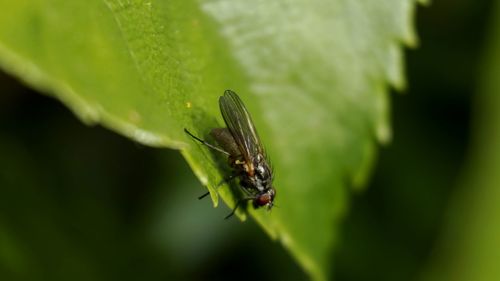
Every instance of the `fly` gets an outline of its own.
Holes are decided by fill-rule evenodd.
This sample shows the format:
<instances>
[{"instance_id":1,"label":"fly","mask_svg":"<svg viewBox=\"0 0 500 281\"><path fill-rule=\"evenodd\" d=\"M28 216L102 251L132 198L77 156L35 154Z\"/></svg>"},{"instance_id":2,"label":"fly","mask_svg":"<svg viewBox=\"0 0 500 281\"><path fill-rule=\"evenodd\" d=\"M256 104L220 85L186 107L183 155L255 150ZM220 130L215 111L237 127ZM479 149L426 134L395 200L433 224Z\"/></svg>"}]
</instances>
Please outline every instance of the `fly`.
<instances>
[{"instance_id":1,"label":"fly","mask_svg":"<svg viewBox=\"0 0 500 281\"><path fill-rule=\"evenodd\" d=\"M250 115L239 96L234 92L227 89L219 99L220 110L227 128L213 128L210 133L220 147L211 144L195 136L186 129L184 129L186 133L196 140L212 149L228 156L228 162L232 169L232 173L224 182L230 181L235 178L239 178L245 197L238 201L230 214L226 218L231 217L242 203L252 201L254 208L265 207L269 210L272 208L276 192L272 185L273 177L273 173L268 161L259 137L253 123ZM209 192L199 197L199 199L203 198L209 194Z\"/></svg>"}]
</instances>

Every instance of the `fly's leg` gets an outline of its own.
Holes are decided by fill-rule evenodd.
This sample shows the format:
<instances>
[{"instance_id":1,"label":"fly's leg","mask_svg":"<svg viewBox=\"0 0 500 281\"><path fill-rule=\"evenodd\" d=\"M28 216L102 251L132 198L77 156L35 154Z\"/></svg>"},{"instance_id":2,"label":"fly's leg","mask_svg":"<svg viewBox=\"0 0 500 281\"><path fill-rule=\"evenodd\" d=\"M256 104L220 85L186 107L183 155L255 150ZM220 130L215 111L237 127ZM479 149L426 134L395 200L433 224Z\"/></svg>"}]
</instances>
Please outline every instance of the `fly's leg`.
<instances>
[{"instance_id":1,"label":"fly's leg","mask_svg":"<svg viewBox=\"0 0 500 281\"><path fill-rule=\"evenodd\" d=\"M241 204L244 203L249 202L247 201L255 200L255 197L249 197L241 199L236 203L236 205L235 206L229 215L226 216L225 219L228 219L233 216L236 211Z\"/></svg>"},{"instance_id":2,"label":"fly's leg","mask_svg":"<svg viewBox=\"0 0 500 281\"><path fill-rule=\"evenodd\" d=\"M200 200L209 195L210 193L211 192L206 192L206 193L198 197L198 200Z\"/></svg>"},{"instance_id":3,"label":"fly's leg","mask_svg":"<svg viewBox=\"0 0 500 281\"><path fill-rule=\"evenodd\" d=\"M222 184L227 183L231 181L238 176L235 174L232 175L222 180L216 187L217 190ZM206 193L202 195L199 197L197 198L200 200L209 195L210 193L211 192L206 192Z\"/></svg>"},{"instance_id":4,"label":"fly's leg","mask_svg":"<svg viewBox=\"0 0 500 281\"><path fill-rule=\"evenodd\" d=\"M230 153L201 139L194 135L185 128L184 127L184 131L194 139L198 141L204 145L210 148L226 155L229 157L231 157ZM229 219L232 215L233 216L239 206L243 203L250 201L255 200L255 197L245 197L247 198L240 199L236 204L234 208L230 214L225 217L225 219ZM232 180L238 176L237 174L234 174L221 181L216 187L217 188L221 186L223 184ZM210 192L208 192L197 198L202 199L210 194ZM245 163L238 160L234 162L239 165L245 165ZM251 195L249 191L244 188L243 189L247 195Z\"/></svg>"},{"instance_id":5,"label":"fly's leg","mask_svg":"<svg viewBox=\"0 0 500 281\"><path fill-rule=\"evenodd\" d=\"M193 138L201 143L206 146L212 149L222 153L228 156L229 158L230 154L230 153L205 141L201 139L194 135L185 128L184 127L184 131ZM216 187L217 188L221 186L223 184L232 180L238 176L235 173L227 178L222 180ZM210 194L210 192L207 192L199 197L198 198L199 200L202 199Z\"/></svg>"},{"instance_id":6,"label":"fly's leg","mask_svg":"<svg viewBox=\"0 0 500 281\"><path fill-rule=\"evenodd\" d=\"M230 156L230 153L222 149L207 142L197 137L190 132L185 128L184 127L184 131L193 138L201 143L206 146L212 149L222 153L228 156Z\"/></svg>"}]
</instances>

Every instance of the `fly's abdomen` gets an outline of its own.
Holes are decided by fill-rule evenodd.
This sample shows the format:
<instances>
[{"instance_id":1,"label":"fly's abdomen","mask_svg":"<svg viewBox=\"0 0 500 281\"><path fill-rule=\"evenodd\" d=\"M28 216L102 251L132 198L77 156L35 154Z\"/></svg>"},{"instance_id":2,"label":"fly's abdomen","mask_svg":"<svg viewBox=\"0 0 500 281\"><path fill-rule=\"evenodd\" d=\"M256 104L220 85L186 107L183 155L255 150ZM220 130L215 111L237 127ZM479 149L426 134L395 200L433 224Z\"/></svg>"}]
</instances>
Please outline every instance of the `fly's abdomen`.
<instances>
[{"instance_id":1,"label":"fly's abdomen","mask_svg":"<svg viewBox=\"0 0 500 281\"><path fill-rule=\"evenodd\" d=\"M210 133L211 135L216 141L219 145L221 147L230 154L233 158L238 159L241 154L240 150L239 150L238 146L229 130L226 128L213 128Z\"/></svg>"}]
</instances>

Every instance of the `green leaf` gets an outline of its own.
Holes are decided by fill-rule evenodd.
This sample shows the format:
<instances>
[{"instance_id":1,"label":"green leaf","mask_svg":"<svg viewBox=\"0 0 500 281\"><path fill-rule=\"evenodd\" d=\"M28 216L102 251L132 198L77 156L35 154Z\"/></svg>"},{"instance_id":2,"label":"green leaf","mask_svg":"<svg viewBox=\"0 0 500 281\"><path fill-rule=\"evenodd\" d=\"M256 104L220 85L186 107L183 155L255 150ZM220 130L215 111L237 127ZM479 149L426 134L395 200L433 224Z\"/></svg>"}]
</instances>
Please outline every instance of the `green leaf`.
<instances>
[{"instance_id":1,"label":"green leaf","mask_svg":"<svg viewBox=\"0 0 500 281\"><path fill-rule=\"evenodd\" d=\"M180 149L202 183L208 185L215 205L219 201L214 187L225 175L218 167L219 159L184 134L183 127L204 138L211 128L223 125L217 106L217 97L226 89L232 89L239 93L249 108L276 170L277 208L270 213L260 210L248 211L270 236L280 240L310 275L317 280L326 279L329 271L330 255L337 238L338 224L347 206L347 186L360 186L366 181L375 153L375 138L386 143L391 135L388 123L388 84L404 89L401 43L415 45L415 36L412 31L414 0L359 1L325 0L265 1L152 1L106 1L20 0L0 3L0 64L4 70L17 76L34 87L55 96L72 109L81 119L90 124L98 123L144 144ZM237 197L225 187L221 187L219 191L224 200L232 207Z\"/></svg>"}]
</instances>

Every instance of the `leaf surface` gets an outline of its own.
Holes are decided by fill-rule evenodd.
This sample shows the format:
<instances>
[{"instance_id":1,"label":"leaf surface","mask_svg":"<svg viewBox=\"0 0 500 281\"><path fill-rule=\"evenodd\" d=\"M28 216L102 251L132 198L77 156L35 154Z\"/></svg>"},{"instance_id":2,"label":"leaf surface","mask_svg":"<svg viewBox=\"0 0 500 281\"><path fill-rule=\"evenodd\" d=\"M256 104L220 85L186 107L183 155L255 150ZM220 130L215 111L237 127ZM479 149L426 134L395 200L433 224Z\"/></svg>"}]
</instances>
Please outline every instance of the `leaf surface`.
<instances>
[{"instance_id":1,"label":"leaf surface","mask_svg":"<svg viewBox=\"0 0 500 281\"><path fill-rule=\"evenodd\" d=\"M330 268L330 255L336 241L338 223L346 209L348 186L359 187L366 181L375 153L376 140L384 142L390 140L388 86L404 89L402 43L415 44L412 24L415 0L353 1L341 0L247 1L239 0L175 1L105 1L20 0L0 2L0 67L38 89L55 96L69 107L84 121L91 124L98 123L144 144L180 149L202 183L207 185L217 206L218 194L214 188L227 172L220 167L225 161L185 135L182 128L188 128L197 135L206 138L211 128L223 126L217 104L218 98L226 88L238 92L250 111L275 169L276 207L271 213L260 210L248 211L270 236L280 240L310 275L317 280L326 279ZM224 186L218 190L224 200L232 207L239 195Z\"/></svg>"}]
</instances>

